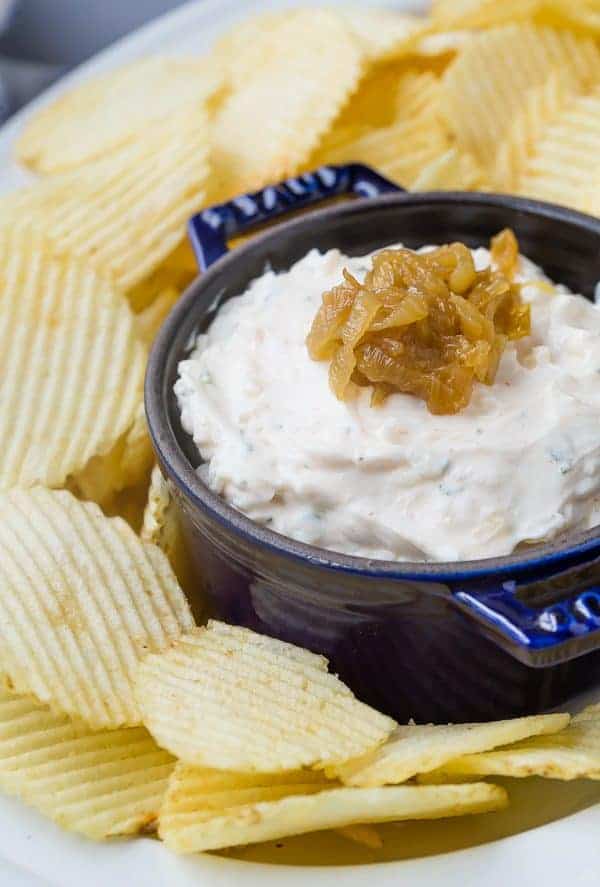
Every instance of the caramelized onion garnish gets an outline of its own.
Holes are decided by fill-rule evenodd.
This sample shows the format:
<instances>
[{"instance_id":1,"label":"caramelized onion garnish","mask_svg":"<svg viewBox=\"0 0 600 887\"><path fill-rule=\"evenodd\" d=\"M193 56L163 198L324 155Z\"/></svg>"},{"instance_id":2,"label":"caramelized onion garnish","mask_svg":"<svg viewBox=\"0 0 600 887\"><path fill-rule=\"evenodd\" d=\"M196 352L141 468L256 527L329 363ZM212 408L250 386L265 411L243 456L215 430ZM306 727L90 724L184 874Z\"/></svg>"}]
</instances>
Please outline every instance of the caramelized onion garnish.
<instances>
[{"instance_id":1,"label":"caramelized onion garnish","mask_svg":"<svg viewBox=\"0 0 600 887\"><path fill-rule=\"evenodd\" d=\"M381 405L392 392L403 392L424 399L431 414L453 414L468 405L475 383L493 384L506 341L519 339L530 334L530 307L521 300L520 285L514 282L519 260L519 245L513 232L506 228L491 240L492 267L477 272L470 249L460 242L442 246L423 254L406 249L384 249L372 258L372 267L361 284L345 269L343 282L325 293L306 341L311 358L330 361L329 380L338 399L346 401L357 387L372 387L371 405Z\"/></svg>"}]
</instances>

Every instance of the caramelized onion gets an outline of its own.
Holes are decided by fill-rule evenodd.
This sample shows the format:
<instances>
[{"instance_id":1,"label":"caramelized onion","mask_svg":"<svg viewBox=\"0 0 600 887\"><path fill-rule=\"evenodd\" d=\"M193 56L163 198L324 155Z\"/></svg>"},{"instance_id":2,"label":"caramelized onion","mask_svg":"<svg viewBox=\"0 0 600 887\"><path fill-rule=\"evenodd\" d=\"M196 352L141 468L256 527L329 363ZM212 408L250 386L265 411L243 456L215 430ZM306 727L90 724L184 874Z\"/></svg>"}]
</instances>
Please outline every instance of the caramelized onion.
<instances>
[{"instance_id":1,"label":"caramelized onion","mask_svg":"<svg viewBox=\"0 0 600 887\"><path fill-rule=\"evenodd\" d=\"M382 250L372 258L372 267L362 284L345 270L344 281L325 293L306 340L310 356L316 360L330 360L329 382L338 399L346 400L357 387L372 387L371 405L380 405L392 392L403 392L423 399L432 414L449 414L458 412L469 404L475 382L492 385L507 341L526 337L530 332L530 308L521 299L520 286L513 281L519 262L519 245L513 232L507 228L494 237L490 244L492 267L476 272L471 251L464 243L452 243L421 254L404 248Z\"/></svg>"}]
</instances>

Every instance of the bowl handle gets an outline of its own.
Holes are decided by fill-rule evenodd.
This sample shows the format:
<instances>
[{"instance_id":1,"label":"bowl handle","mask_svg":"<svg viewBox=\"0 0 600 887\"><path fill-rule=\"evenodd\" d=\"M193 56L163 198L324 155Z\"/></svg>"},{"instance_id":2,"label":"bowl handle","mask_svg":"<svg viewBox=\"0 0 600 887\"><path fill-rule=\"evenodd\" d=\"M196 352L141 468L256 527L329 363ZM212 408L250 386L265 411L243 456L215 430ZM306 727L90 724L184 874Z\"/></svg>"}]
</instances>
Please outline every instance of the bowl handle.
<instances>
[{"instance_id":1,"label":"bowl handle","mask_svg":"<svg viewBox=\"0 0 600 887\"><path fill-rule=\"evenodd\" d=\"M264 188L254 193L241 195L227 202L209 207L193 217L188 224L188 232L200 270L204 271L227 252L227 240L277 217L342 194L353 194L364 197L374 197L385 193L405 190L361 163L340 166L323 166L315 170Z\"/></svg>"},{"instance_id":2,"label":"bowl handle","mask_svg":"<svg viewBox=\"0 0 600 887\"><path fill-rule=\"evenodd\" d=\"M568 661L600 648L600 584L594 584L589 580L589 564L585 569L588 575L587 583L580 580L576 591L564 598L565 584L573 582L568 571L541 581L519 584L514 580L508 580L484 590L454 587L453 596L460 607L470 616L480 622L485 632L515 658L533 667L544 667ZM551 595L553 602L544 606L534 606L535 598L548 600Z\"/></svg>"}]
</instances>

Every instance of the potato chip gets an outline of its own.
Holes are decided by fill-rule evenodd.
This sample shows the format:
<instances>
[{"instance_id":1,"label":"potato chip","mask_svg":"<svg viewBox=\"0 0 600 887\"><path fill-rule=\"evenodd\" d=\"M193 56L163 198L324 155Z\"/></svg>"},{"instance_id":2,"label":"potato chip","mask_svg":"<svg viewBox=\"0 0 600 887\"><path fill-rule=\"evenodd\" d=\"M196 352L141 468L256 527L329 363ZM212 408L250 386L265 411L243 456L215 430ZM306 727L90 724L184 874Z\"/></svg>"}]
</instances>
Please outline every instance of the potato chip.
<instances>
[{"instance_id":1,"label":"potato chip","mask_svg":"<svg viewBox=\"0 0 600 887\"><path fill-rule=\"evenodd\" d=\"M143 518L141 538L159 547L167 556L182 588L188 592L196 619L199 620L204 610L203 590L189 558L178 512L167 483L159 467L155 465L152 471Z\"/></svg>"},{"instance_id":2,"label":"potato chip","mask_svg":"<svg viewBox=\"0 0 600 887\"><path fill-rule=\"evenodd\" d=\"M223 197L248 191L296 172L306 160L349 96L358 84L363 68L363 52L338 15L323 9L309 9L288 18L278 29L274 46L268 38L262 63L249 72L244 84L227 98L214 119L212 159L217 180L216 191Z\"/></svg>"},{"instance_id":3,"label":"potato chip","mask_svg":"<svg viewBox=\"0 0 600 887\"><path fill-rule=\"evenodd\" d=\"M142 402L146 349L138 338L130 309L113 286L82 261L49 256L44 242L27 230L15 231L0 227L0 308L3 320L0 336L0 453L0 489L38 484L61 487L70 477L84 470L93 456L105 456L130 429Z\"/></svg>"},{"instance_id":4,"label":"potato chip","mask_svg":"<svg viewBox=\"0 0 600 887\"><path fill-rule=\"evenodd\" d=\"M144 58L108 74L90 79L64 93L58 99L36 112L28 122L16 144L17 159L39 172L48 173L62 172L97 159L140 135L146 136L151 129L164 127L169 115L183 108L190 117L222 86L223 78L218 66L210 58L158 57Z\"/></svg>"},{"instance_id":5,"label":"potato chip","mask_svg":"<svg viewBox=\"0 0 600 887\"><path fill-rule=\"evenodd\" d=\"M324 829L341 828L358 823L427 819L486 812L506 807L507 799L504 789L484 783L432 786L409 786L366 789L332 787L313 782L303 786L305 771L295 774L293 781L272 783L272 776L249 784L236 774L215 775L214 771L178 763L172 776L159 819L159 835L170 849L183 853L210 850L275 839Z\"/></svg>"},{"instance_id":6,"label":"potato chip","mask_svg":"<svg viewBox=\"0 0 600 887\"><path fill-rule=\"evenodd\" d=\"M528 90L541 86L554 70L560 69L568 76L572 76L582 88L595 81L600 61L600 51L592 40L578 38L569 32L528 25L513 25L485 32L473 38L443 75L439 107L459 150L470 153L483 169L493 168L497 149L506 137L512 123L526 105Z\"/></svg>"},{"instance_id":7,"label":"potato chip","mask_svg":"<svg viewBox=\"0 0 600 887\"><path fill-rule=\"evenodd\" d=\"M532 736L557 732L568 725L570 718L568 714L550 714L486 723L449 725L399 726L384 744L375 751L355 761L350 761L335 768L335 775L347 785L365 787L371 787L404 782L416 774L430 771L440 767L447 761L465 754L484 751Z\"/></svg>"},{"instance_id":8,"label":"potato chip","mask_svg":"<svg viewBox=\"0 0 600 887\"><path fill-rule=\"evenodd\" d=\"M403 14L391 9L373 7L368 9L358 7L354 8L350 7L341 11L345 23L361 45L369 61L379 62L389 58L396 58L407 54L415 47L421 35L427 31L427 19L417 15Z\"/></svg>"},{"instance_id":9,"label":"potato chip","mask_svg":"<svg viewBox=\"0 0 600 887\"><path fill-rule=\"evenodd\" d=\"M499 775L514 777L536 776L564 780L571 780L579 778L600 779L600 711L589 710L572 718L568 727L560 732L549 735L536 736L503 748L478 754L465 755L449 761L431 776L449 779L460 776Z\"/></svg>"},{"instance_id":10,"label":"potato chip","mask_svg":"<svg viewBox=\"0 0 600 887\"><path fill-rule=\"evenodd\" d=\"M435 157L425 166L421 170L412 183L411 189L415 191L458 190L485 190L487 185L486 176L470 154L458 151L456 147L452 147L442 154Z\"/></svg>"},{"instance_id":11,"label":"potato chip","mask_svg":"<svg viewBox=\"0 0 600 887\"><path fill-rule=\"evenodd\" d=\"M495 188L512 193L517 188L519 176L527 165L535 145L550 124L561 117L570 102L576 99L576 80L563 69L552 70L544 83L527 91L525 102L515 115L507 131L498 148L492 174Z\"/></svg>"},{"instance_id":12,"label":"potato chip","mask_svg":"<svg viewBox=\"0 0 600 887\"><path fill-rule=\"evenodd\" d=\"M308 10L296 9L252 15L239 21L217 41L213 49L212 57L217 66L221 69L230 87L236 90L244 87L248 81L264 63L266 58L276 51L280 40L280 29L285 34L288 26L297 21L300 30L307 16Z\"/></svg>"},{"instance_id":13,"label":"potato chip","mask_svg":"<svg viewBox=\"0 0 600 887\"><path fill-rule=\"evenodd\" d=\"M80 721L72 721L65 715L57 714L31 696L21 696L0 688L0 787L38 809L66 829L97 839L146 831L155 826L175 760L158 747L144 728L129 728L112 731L93 731Z\"/></svg>"},{"instance_id":14,"label":"potato chip","mask_svg":"<svg viewBox=\"0 0 600 887\"><path fill-rule=\"evenodd\" d=\"M164 554L156 547L142 542L122 519L105 517L95 503L82 503L66 491L50 491L38 487L31 490L13 490L0 497L0 668L8 674L17 693L34 693L39 700L96 728L139 725L140 714L132 693L132 682L140 659L148 653L164 649L174 638L194 625L191 613Z\"/></svg>"},{"instance_id":15,"label":"potato chip","mask_svg":"<svg viewBox=\"0 0 600 887\"><path fill-rule=\"evenodd\" d=\"M394 721L355 699L351 692L338 678L327 671L327 660L308 651L245 629L210 620L206 628L199 628L183 637L164 655L148 657L140 667L136 687L136 694L144 722L159 744L189 763L239 771L278 772L304 766L324 766L345 761L380 745L394 728Z\"/></svg>"},{"instance_id":16,"label":"potato chip","mask_svg":"<svg viewBox=\"0 0 600 887\"><path fill-rule=\"evenodd\" d=\"M544 133L534 146L528 161L517 180L517 193L539 199L561 204L596 215L600 213L600 88L591 95L583 95L572 100L559 119L547 126Z\"/></svg>"},{"instance_id":17,"label":"potato chip","mask_svg":"<svg viewBox=\"0 0 600 887\"><path fill-rule=\"evenodd\" d=\"M340 164L357 161L371 165L384 175L406 187L410 187L426 166L448 150L448 140L438 118L439 81L432 73L409 70L398 78L394 97L395 109L392 122L386 125L366 129L359 125L346 124L342 121L330 131L311 160L311 164Z\"/></svg>"},{"instance_id":18,"label":"potato chip","mask_svg":"<svg viewBox=\"0 0 600 887\"><path fill-rule=\"evenodd\" d=\"M4 198L1 209L5 223L15 226L32 223L48 237L55 253L85 257L122 289L131 288L152 273L183 240L187 221L203 204L208 173L208 120L200 107L194 115L178 112L109 155L78 169L44 180Z\"/></svg>"},{"instance_id":19,"label":"potato chip","mask_svg":"<svg viewBox=\"0 0 600 887\"><path fill-rule=\"evenodd\" d=\"M432 26L439 28L489 28L511 22L528 20L537 10L543 0L487 0L433 0L431 11Z\"/></svg>"}]
</instances>

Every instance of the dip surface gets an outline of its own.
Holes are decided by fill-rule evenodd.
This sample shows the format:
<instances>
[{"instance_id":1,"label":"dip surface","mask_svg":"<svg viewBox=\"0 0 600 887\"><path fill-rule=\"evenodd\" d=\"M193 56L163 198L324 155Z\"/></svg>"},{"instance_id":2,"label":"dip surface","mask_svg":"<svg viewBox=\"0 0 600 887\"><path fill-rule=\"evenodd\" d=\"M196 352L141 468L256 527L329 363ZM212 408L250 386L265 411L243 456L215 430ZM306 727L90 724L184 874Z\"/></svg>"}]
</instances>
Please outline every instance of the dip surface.
<instances>
[{"instance_id":1,"label":"dip surface","mask_svg":"<svg viewBox=\"0 0 600 887\"><path fill-rule=\"evenodd\" d=\"M370 390L364 389L350 402L337 401L328 384L328 364L311 360L305 340L323 293L341 280L344 267L361 281L370 266L370 257L348 258L335 249L322 255L314 249L285 273L268 272L253 282L244 294L227 301L206 334L199 336L190 358L181 362L175 387L184 429L191 434L205 463L198 471L213 490L254 520L292 538L335 551L377 559L450 561L507 555L521 543L547 540L569 529L591 527L600 521L600 309L562 287L550 287L539 269L523 258L516 281L545 281L524 286L522 296L532 307L532 336L507 345L493 386L476 385L470 404L457 415L431 415L424 402L407 394L392 394L381 407L370 407ZM478 270L489 265L489 251L480 249L473 251Z\"/></svg>"}]
</instances>

